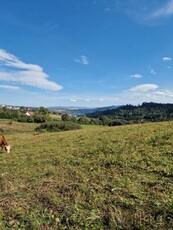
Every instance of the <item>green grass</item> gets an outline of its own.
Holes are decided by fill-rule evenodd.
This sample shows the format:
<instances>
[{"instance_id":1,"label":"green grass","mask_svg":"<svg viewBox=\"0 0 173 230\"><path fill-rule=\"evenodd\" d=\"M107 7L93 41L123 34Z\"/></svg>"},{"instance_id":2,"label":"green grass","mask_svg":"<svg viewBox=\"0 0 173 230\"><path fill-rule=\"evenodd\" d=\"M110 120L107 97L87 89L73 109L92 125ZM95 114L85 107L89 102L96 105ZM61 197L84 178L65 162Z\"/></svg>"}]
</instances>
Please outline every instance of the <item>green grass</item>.
<instances>
[{"instance_id":1,"label":"green grass","mask_svg":"<svg viewBox=\"0 0 173 230\"><path fill-rule=\"evenodd\" d=\"M10 120L4 119L0 119L0 129L2 129L4 134L10 134L23 133L34 132L34 129L39 126L39 124L33 123L27 123L17 122Z\"/></svg>"},{"instance_id":2,"label":"green grass","mask_svg":"<svg viewBox=\"0 0 173 230\"><path fill-rule=\"evenodd\" d=\"M172 229L173 221L173 122L164 122L139 125L132 125L116 127L96 127L74 131L70 131L58 133L44 133L37 135L33 135L31 126L26 126L26 133L22 127L22 133L18 130L14 123L14 130L6 133L5 137L12 146L12 150L10 154L4 153L0 154L0 229L53 229L127 229Z\"/></svg>"},{"instance_id":3,"label":"green grass","mask_svg":"<svg viewBox=\"0 0 173 230\"><path fill-rule=\"evenodd\" d=\"M85 129L95 128L98 129L104 127L100 125L81 125L82 128Z\"/></svg>"}]
</instances>

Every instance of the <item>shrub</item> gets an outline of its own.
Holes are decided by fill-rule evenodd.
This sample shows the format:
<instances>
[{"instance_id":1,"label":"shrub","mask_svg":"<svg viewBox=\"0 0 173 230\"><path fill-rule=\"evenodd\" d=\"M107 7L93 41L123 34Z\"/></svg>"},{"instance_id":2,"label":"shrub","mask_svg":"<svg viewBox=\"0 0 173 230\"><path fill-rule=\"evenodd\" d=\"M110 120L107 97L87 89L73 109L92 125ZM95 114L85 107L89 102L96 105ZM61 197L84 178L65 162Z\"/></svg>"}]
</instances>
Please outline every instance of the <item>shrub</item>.
<instances>
[{"instance_id":1,"label":"shrub","mask_svg":"<svg viewBox=\"0 0 173 230\"><path fill-rule=\"evenodd\" d=\"M120 120L116 119L118 120L112 120L109 124L109 126L115 126L124 125L125 123L125 121Z\"/></svg>"},{"instance_id":2,"label":"shrub","mask_svg":"<svg viewBox=\"0 0 173 230\"><path fill-rule=\"evenodd\" d=\"M33 123L34 122L34 118L32 116L28 116L30 117L27 117L27 122L29 123Z\"/></svg>"},{"instance_id":3,"label":"shrub","mask_svg":"<svg viewBox=\"0 0 173 230\"><path fill-rule=\"evenodd\" d=\"M27 117L26 116L22 116L18 118L18 122L27 122Z\"/></svg>"},{"instance_id":4,"label":"shrub","mask_svg":"<svg viewBox=\"0 0 173 230\"><path fill-rule=\"evenodd\" d=\"M37 123L43 123L48 121L49 119L50 121L50 117L46 115L35 114L33 117L34 118L34 122Z\"/></svg>"},{"instance_id":5,"label":"shrub","mask_svg":"<svg viewBox=\"0 0 173 230\"><path fill-rule=\"evenodd\" d=\"M100 122L101 120L102 125L110 125L108 124L112 121L111 120L109 117L105 116L102 116L100 117L99 118Z\"/></svg>"},{"instance_id":6,"label":"shrub","mask_svg":"<svg viewBox=\"0 0 173 230\"><path fill-rule=\"evenodd\" d=\"M102 125L102 123L99 119L91 118L90 123L92 125Z\"/></svg>"},{"instance_id":7,"label":"shrub","mask_svg":"<svg viewBox=\"0 0 173 230\"><path fill-rule=\"evenodd\" d=\"M90 119L86 117L80 117L78 120L78 121L80 124L84 124L89 125L90 123Z\"/></svg>"},{"instance_id":8,"label":"shrub","mask_svg":"<svg viewBox=\"0 0 173 230\"><path fill-rule=\"evenodd\" d=\"M63 131L74 130L79 129L82 127L79 124L71 122L65 122L61 121L59 122L47 122L43 123L38 127L34 130L36 131L40 131L44 130L45 132L45 130L51 132L58 132Z\"/></svg>"},{"instance_id":9,"label":"shrub","mask_svg":"<svg viewBox=\"0 0 173 230\"><path fill-rule=\"evenodd\" d=\"M62 120L65 121L70 121L71 120L71 116L68 114L63 114L61 117Z\"/></svg>"}]
</instances>

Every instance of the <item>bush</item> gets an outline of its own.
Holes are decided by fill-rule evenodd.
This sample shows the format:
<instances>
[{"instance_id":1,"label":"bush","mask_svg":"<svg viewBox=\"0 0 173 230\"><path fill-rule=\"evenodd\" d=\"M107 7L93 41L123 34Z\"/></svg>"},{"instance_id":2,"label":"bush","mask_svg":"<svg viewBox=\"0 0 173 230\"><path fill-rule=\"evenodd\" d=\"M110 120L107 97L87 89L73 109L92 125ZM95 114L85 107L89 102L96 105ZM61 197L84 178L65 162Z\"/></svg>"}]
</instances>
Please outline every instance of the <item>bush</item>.
<instances>
[{"instance_id":1,"label":"bush","mask_svg":"<svg viewBox=\"0 0 173 230\"><path fill-rule=\"evenodd\" d=\"M109 124L109 126L118 126L126 124L127 122L120 120L116 119L118 120L112 120Z\"/></svg>"},{"instance_id":2,"label":"bush","mask_svg":"<svg viewBox=\"0 0 173 230\"><path fill-rule=\"evenodd\" d=\"M34 122L34 118L32 116L28 116L30 117L27 117L27 122L29 123L33 123Z\"/></svg>"},{"instance_id":3,"label":"bush","mask_svg":"<svg viewBox=\"0 0 173 230\"><path fill-rule=\"evenodd\" d=\"M74 130L79 129L82 127L79 124L71 122L65 122L62 121L58 122L46 122L42 124L34 130L36 131L40 131L44 130L45 132L45 130L51 132L58 132L63 131Z\"/></svg>"},{"instance_id":4,"label":"bush","mask_svg":"<svg viewBox=\"0 0 173 230\"><path fill-rule=\"evenodd\" d=\"M100 116L102 117L99 117L100 122L101 120L102 125L110 125L108 124L112 121L109 117L105 116Z\"/></svg>"},{"instance_id":5,"label":"bush","mask_svg":"<svg viewBox=\"0 0 173 230\"><path fill-rule=\"evenodd\" d=\"M34 122L37 123L43 123L48 121L49 119L50 121L50 117L46 115L35 114L33 117L34 118Z\"/></svg>"},{"instance_id":6,"label":"bush","mask_svg":"<svg viewBox=\"0 0 173 230\"><path fill-rule=\"evenodd\" d=\"M22 116L18 118L18 122L27 122L27 116Z\"/></svg>"},{"instance_id":7,"label":"bush","mask_svg":"<svg viewBox=\"0 0 173 230\"><path fill-rule=\"evenodd\" d=\"M78 120L78 121L80 124L84 124L89 125L90 123L90 119L86 117L80 117Z\"/></svg>"},{"instance_id":8,"label":"bush","mask_svg":"<svg viewBox=\"0 0 173 230\"><path fill-rule=\"evenodd\" d=\"M99 119L91 118L90 120L90 124L93 125L102 125L102 123Z\"/></svg>"},{"instance_id":9,"label":"bush","mask_svg":"<svg viewBox=\"0 0 173 230\"><path fill-rule=\"evenodd\" d=\"M68 114L63 114L61 117L62 120L65 121L70 121L71 120L71 116Z\"/></svg>"}]
</instances>

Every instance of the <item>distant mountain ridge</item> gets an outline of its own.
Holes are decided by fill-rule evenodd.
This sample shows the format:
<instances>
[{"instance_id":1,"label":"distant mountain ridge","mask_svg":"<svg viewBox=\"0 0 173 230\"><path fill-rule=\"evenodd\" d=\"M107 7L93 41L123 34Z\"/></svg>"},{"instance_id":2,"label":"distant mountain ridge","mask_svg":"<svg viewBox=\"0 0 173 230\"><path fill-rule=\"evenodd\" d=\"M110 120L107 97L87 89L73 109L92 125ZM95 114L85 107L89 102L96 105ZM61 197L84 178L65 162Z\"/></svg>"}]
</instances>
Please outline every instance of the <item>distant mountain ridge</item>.
<instances>
[{"instance_id":1,"label":"distant mountain ridge","mask_svg":"<svg viewBox=\"0 0 173 230\"><path fill-rule=\"evenodd\" d=\"M79 116L77 115L85 116L87 114L98 112L106 111L114 109L119 107L120 106L111 105L113 106L101 107L90 108L84 107L73 107L69 106L65 107L66 106L61 106L47 107L48 110L57 112L71 114L71 115L75 115Z\"/></svg>"}]
</instances>

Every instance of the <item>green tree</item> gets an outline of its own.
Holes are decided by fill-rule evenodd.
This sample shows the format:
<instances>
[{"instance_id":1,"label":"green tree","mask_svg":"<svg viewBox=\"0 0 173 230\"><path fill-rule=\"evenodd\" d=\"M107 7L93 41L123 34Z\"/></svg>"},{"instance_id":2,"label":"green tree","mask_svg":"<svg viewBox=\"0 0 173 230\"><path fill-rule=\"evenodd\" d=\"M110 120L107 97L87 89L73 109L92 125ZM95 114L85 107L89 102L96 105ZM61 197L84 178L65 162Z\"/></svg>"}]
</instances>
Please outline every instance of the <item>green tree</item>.
<instances>
[{"instance_id":1,"label":"green tree","mask_svg":"<svg viewBox=\"0 0 173 230\"><path fill-rule=\"evenodd\" d=\"M38 108L38 109L35 113L33 117L34 118L34 122L39 123L41 123L51 120L50 115L50 114L49 110L42 106Z\"/></svg>"},{"instance_id":2,"label":"green tree","mask_svg":"<svg viewBox=\"0 0 173 230\"><path fill-rule=\"evenodd\" d=\"M40 106L37 112L38 114L42 115L46 115L50 114L49 110L42 106Z\"/></svg>"}]
</instances>

